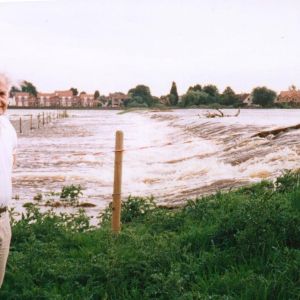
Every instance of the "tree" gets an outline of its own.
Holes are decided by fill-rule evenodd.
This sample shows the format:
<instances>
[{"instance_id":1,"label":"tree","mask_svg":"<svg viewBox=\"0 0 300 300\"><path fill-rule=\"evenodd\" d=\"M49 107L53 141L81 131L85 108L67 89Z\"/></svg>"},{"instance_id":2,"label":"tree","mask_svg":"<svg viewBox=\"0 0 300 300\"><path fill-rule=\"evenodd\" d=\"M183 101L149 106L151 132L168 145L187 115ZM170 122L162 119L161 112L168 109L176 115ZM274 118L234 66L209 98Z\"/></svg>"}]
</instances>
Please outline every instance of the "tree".
<instances>
[{"instance_id":1,"label":"tree","mask_svg":"<svg viewBox=\"0 0 300 300\"><path fill-rule=\"evenodd\" d=\"M239 100L238 96L235 93L232 89L232 88L228 86L223 92L221 96L221 103L225 105L234 105L238 104Z\"/></svg>"},{"instance_id":2,"label":"tree","mask_svg":"<svg viewBox=\"0 0 300 300\"><path fill-rule=\"evenodd\" d=\"M197 84L193 86L190 86L187 92L192 91L200 91L198 92L202 91L202 86L199 84Z\"/></svg>"},{"instance_id":3,"label":"tree","mask_svg":"<svg viewBox=\"0 0 300 300\"><path fill-rule=\"evenodd\" d=\"M209 99L208 103L211 104L215 103L216 104L220 103L220 97L218 89L215 85L209 84L210 85L203 86L202 91L208 94L209 95Z\"/></svg>"},{"instance_id":4,"label":"tree","mask_svg":"<svg viewBox=\"0 0 300 300\"><path fill-rule=\"evenodd\" d=\"M178 103L179 98L178 95L176 83L173 80L169 96L170 97L170 101L171 105L177 105Z\"/></svg>"},{"instance_id":5,"label":"tree","mask_svg":"<svg viewBox=\"0 0 300 300\"><path fill-rule=\"evenodd\" d=\"M15 86L12 86L10 90L9 95L11 97L13 97L16 92L21 92L21 90Z\"/></svg>"},{"instance_id":6,"label":"tree","mask_svg":"<svg viewBox=\"0 0 300 300\"><path fill-rule=\"evenodd\" d=\"M217 97L219 96L219 92L217 87L214 85L210 84L205 86L202 88L202 91L206 92L208 94L213 97Z\"/></svg>"},{"instance_id":7,"label":"tree","mask_svg":"<svg viewBox=\"0 0 300 300\"><path fill-rule=\"evenodd\" d=\"M148 107L147 103L144 100L141 96L136 96L132 98L129 102L128 104L127 102L127 107Z\"/></svg>"},{"instance_id":8,"label":"tree","mask_svg":"<svg viewBox=\"0 0 300 300\"><path fill-rule=\"evenodd\" d=\"M71 87L70 90L72 91L73 95L73 96L77 96L78 95L78 91L77 88L75 88Z\"/></svg>"},{"instance_id":9,"label":"tree","mask_svg":"<svg viewBox=\"0 0 300 300\"><path fill-rule=\"evenodd\" d=\"M263 107L270 106L273 104L276 97L277 96L275 91L271 90L266 87L257 87L255 88L254 88L251 94L252 95L253 103L256 104L263 106Z\"/></svg>"},{"instance_id":10,"label":"tree","mask_svg":"<svg viewBox=\"0 0 300 300\"><path fill-rule=\"evenodd\" d=\"M135 102L140 104L145 103L148 107L153 106L154 102L153 98L150 91L149 87L144 85L137 85L136 87L129 90L128 92L130 99L128 103L128 104L131 102Z\"/></svg>"},{"instance_id":11,"label":"tree","mask_svg":"<svg viewBox=\"0 0 300 300\"><path fill-rule=\"evenodd\" d=\"M96 100L100 98L100 94L98 90L97 89L94 93L94 99Z\"/></svg>"},{"instance_id":12,"label":"tree","mask_svg":"<svg viewBox=\"0 0 300 300\"><path fill-rule=\"evenodd\" d=\"M210 99L210 95L202 91L197 91L189 90L185 95L183 95L181 103L180 101L180 106L185 107L195 105L202 105L209 104Z\"/></svg>"},{"instance_id":13,"label":"tree","mask_svg":"<svg viewBox=\"0 0 300 300\"><path fill-rule=\"evenodd\" d=\"M23 81L21 84L21 90L22 92L26 92L35 97L37 97L37 90L35 86L30 82L26 81Z\"/></svg>"}]
</instances>

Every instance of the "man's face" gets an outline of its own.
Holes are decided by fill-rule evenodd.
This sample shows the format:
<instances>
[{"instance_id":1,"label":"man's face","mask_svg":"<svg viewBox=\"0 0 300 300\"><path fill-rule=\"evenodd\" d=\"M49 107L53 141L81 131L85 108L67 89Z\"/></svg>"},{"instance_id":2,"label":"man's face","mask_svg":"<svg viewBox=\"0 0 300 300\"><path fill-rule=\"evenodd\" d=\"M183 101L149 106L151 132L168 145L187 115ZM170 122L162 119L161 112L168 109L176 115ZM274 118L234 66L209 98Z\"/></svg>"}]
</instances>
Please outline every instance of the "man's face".
<instances>
[{"instance_id":1,"label":"man's face","mask_svg":"<svg viewBox=\"0 0 300 300\"><path fill-rule=\"evenodd\" d=\"M0 115L4 114L7 109L8 103L8 89L6 84L0 80Z\"/></svg>"}]
</instances>

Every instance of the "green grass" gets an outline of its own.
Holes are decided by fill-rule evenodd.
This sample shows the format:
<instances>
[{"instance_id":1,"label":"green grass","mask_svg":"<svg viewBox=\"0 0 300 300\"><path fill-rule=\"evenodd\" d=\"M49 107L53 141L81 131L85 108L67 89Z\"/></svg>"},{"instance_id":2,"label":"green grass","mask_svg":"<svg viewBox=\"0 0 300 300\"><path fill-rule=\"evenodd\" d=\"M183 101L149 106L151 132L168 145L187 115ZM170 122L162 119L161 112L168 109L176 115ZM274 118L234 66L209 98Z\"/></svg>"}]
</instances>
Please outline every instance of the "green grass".
<instances>
[{"instance_id":1,"label":"green grass","mask_svg":"<svg viewBox=\"0 0 300 300\"><path fill-rule=\"evenodd\" d=\"M62 215L58 217L51 213L43 214L33 207L29 207L27 215L20 221L14 221L12 243L5 281L0 293L0 299L182 299L300 299L300 245L299 174L289 172L277 180L275 184L265 182L227 193L220 193L191 201L182 209L170 210L156 207L152 199L130 197L122 209L122 232L118 235L113 235L110 230L110 208L104 213L102 228L89 228L88 219L81 213L73 216Z\"/></svg>"}]
</instances>

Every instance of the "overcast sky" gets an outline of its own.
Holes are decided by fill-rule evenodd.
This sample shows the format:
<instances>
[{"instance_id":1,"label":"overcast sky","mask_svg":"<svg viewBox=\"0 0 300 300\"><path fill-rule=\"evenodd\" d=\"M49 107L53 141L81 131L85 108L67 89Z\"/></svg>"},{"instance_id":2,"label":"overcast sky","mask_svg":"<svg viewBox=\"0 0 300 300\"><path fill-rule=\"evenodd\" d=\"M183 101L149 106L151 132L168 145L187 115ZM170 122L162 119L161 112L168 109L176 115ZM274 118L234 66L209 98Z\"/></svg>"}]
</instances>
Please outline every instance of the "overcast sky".
<instances>
[{"instance_id":1,"label":"overcast sky","mask_svg":"<svg viewBox=\"0 0 300 300\"><path fill-rule=\"evenodd\" d=\"M25 79L33 82L41 92L73 87L93 93L97 88L102 95L115 91L127 91L138 84L144 84L150 87L152 94L159 96L169 92L172 80L176 82L180 94L184 93L190 85L215 83L221 91L229 85L237 92L250 92L253 87L265 85L277 91L286 89L293 83L300 89L300 1L294 0L184 0L97 0L82 0L6 1L0 0L0 72L5 72L15 81Z\"/></svg>"}]
</instances>

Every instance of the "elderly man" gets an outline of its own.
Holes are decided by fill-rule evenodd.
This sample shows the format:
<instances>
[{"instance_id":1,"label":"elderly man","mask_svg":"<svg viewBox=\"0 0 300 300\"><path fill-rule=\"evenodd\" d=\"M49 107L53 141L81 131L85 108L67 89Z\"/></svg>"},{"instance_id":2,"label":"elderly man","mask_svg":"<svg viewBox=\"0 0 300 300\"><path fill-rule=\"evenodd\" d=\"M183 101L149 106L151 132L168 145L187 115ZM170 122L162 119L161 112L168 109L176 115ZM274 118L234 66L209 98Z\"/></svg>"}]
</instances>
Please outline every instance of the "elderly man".
<instances>
[{"instance_id":1,"label":"elderly man","mask_svg":"<svg viewBox=\"0 0 300 300\"><path fill-rule=\"evenodd\" d=\"M3 282L10 244L11 236L11 230L8 212L8 207L12 194L12 169L15 159L15 151L17 143L17 136L13 127L5 114L7 109L8 104L9 82L8 78L0 73L0 288Z\"/></svg>"}]
</instances>

